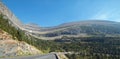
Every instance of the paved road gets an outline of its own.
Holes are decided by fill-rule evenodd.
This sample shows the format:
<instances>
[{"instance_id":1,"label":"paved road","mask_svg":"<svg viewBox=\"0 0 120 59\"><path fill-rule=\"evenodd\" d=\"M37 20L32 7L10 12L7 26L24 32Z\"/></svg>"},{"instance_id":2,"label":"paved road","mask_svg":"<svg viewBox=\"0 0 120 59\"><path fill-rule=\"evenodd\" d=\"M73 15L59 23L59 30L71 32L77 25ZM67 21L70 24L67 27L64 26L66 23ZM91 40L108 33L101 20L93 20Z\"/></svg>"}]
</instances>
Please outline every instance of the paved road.
<instances>
[{"instance_id":1,"label":"paved road","mask_svg":"<svg viewBox=\"0 0 120 59\"><path fill-rule=\"evenodd\" d=\"M46 55L41 55L29 56L17 57L5 58L0 58L3 59L57 59L59 58L55 55L57 54L48 54Z\"/></svg>"}]
</instances>

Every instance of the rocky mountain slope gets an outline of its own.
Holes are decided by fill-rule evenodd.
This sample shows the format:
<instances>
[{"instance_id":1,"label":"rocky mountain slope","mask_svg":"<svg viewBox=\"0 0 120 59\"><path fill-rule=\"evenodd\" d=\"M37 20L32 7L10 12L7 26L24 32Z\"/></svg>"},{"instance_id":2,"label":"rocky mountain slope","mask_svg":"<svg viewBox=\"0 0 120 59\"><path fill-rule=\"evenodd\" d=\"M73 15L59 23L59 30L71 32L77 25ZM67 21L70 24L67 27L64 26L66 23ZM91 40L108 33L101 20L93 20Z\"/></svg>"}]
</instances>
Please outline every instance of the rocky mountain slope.
<instances>
[{"instance_id":1,"label":"rocky mountain slope","mask_svg":"<svg viewBox=\"0 0 120 59\"><path fill-rule=\"evenodd\" d=\"M43 53L36 48L30 45L25 42L22 41L21 43L21 41L13 40L12 36L6 32L0 29L0 57L13 56L27 55L34 54L38 54Z\"/></svg>"},{"instance_id":2,"label":"rocky mountain slope","mask_svg":"<svg viewBox=\"0 0 120 59\"><path fill-rule=\"evenodd\" d=\"M29 40L27 40L27 34L26 36L25 34L22 30L22 23L16 18L14 14L10 11L9 10L4 4L3 5L1 1L0 3L0 57L12 56L27 55L34 54L38 54L42 53L42 52L33 46L29 44L28 45L28 41L27 43L25 42ZM23 40L25 40L26 38L26 41Z\"/></svg>"},{"instance_id":3,"label":"rocky mountain slope","mask_svg":"<svg viewBox=\"0 0 120 59\"><path fill-rule=\"evenodd\" d=\"M52 40L61 38L65 36L70 37L89 37L93 36L106 37L115 37L120 36L120 26L119 28L120 24L119 22L108 21L102 20L88 20L90 21L86 21L74 22L62 24L58 26L49 28L38 28L41 30L37 31L33 30L30 32L29 33L34 36L38 38L50 40ZM30 27L28 29L32 28L34 27Z\"/></svg>"}]
</instances>

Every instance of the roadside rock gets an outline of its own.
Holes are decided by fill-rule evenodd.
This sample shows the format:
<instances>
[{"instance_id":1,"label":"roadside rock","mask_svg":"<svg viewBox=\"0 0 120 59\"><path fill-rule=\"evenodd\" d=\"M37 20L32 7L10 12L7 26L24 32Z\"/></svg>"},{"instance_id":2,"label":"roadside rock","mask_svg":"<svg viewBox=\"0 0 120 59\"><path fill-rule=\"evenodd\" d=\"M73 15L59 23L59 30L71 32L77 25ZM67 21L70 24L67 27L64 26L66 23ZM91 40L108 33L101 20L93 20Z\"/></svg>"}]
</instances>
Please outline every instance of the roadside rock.
<instances>
[{"instance_id":1,"label":"roadside rock","mask_svg":"<svg viewBox=\"0 0 120 59\"><path fill-rule=\"evenodd\" d=\"M13 40L11 35L10 35L4 31L0 30L0 57L11 56L16 56L25 55L38 54L42 53L42 52L38 50L38 49L33 46L30 45L25 42L17 41L18 40Z\"/></svg>"}]
</instances>

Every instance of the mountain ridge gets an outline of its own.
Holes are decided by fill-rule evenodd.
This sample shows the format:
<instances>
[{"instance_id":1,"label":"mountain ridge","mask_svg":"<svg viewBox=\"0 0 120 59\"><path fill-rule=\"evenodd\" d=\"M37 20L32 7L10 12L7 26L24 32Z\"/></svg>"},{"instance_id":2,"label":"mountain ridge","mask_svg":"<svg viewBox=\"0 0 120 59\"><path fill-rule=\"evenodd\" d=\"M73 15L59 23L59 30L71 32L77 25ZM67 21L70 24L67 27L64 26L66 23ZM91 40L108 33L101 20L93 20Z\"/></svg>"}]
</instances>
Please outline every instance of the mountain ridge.
<instances>
[{"instance_id":1,"label":"mountain ridge","mask_svg":"<svg viewBox=\"0 0 120 59\"><path fill-rule=\"evenodd\" d=\"M55 26L57 27L47 28L42 29L41 27L39 31L35 31L33 30L30 32L29 33L34 36L38 38L39 37L46 39L50 40L48 39L52 38L56 38L55 37L59 38L65 36L74 36L72 37L76 36L83 37L87 37L92 35L96 36L94 35L99 36L103 35L108 36L113 36L111 35L115 36L115 35L119 36L120 34L120 27L119 29L120 23L118 22L111 21L97 20L90 20L86 21L74 22L66 23L61 25ZM31 28L35 28L33 27L28 27Z\"/></svg>"}]
</instances>

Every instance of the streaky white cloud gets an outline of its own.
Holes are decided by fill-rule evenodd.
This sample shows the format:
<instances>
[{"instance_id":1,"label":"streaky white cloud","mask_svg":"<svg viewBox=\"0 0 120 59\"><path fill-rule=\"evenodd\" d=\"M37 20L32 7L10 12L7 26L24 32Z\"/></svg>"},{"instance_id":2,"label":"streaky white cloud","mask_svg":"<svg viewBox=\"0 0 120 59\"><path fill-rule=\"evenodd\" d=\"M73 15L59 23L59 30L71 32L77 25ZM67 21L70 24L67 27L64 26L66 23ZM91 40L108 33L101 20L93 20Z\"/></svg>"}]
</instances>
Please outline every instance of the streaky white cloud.
<instances>
[{"instance_id":1,"label":"streaky white cloud","mask_svg":"<svg viewBox=\"0 0 120 59\"><path fill-rule=\"evenodd\" d=\"M116 9L109 9L111 10L107 9L103 9L99 11L97 12L99 13L94 14L91 18L91 19L104 20L116 21L120 22L120 11Z\"/></svg>"},{"instance_id":2,"label":"streaky white cloud","mask_svg":"<svg viewBox=\"0 0 120 59\"><path fill-rule=\"evenodd\" d=\"M102 15L98 15L94 17L92 18L94 19L105 20L106 20L110 17L109 16L108 14L100 14Z\"/></svg>"},{"instance_id":3,"label":"streaky white cloud","mask_svg":"<svg viewBox=\"0 0 120 59\"><path fill-rule=\"evenodd\" d=\"M97 11L99 12L94 15L93 14L93 18L92 16L91 19L95 19L106 20L110 18L110 14L112 14L112 12L111 11L99 10L101 11Z\"/></svg>"}]
</instances>

